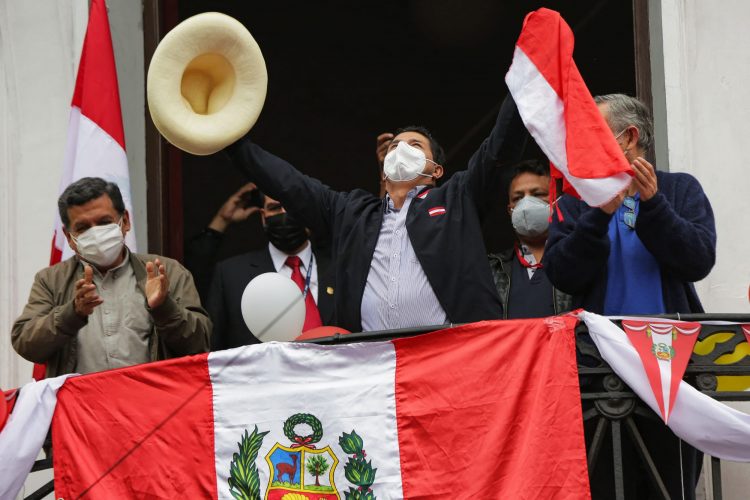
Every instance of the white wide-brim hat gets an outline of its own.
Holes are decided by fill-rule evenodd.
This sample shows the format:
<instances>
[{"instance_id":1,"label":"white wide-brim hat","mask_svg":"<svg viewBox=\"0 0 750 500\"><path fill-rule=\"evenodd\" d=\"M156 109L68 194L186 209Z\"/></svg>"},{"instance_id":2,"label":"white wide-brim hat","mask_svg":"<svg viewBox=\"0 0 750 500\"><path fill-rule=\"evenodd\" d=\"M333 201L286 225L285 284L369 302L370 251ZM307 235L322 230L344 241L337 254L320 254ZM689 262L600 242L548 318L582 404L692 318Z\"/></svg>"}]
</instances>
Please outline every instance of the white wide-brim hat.
<instances>
[{"instance_id":1,"label":"white wide-brim hat","mask_svg":"<svg viewBox=\"0 0 750 500\"><path fill-rule=\"evenodd\" d=\"M158 45L150 64L147 77L147 98L152 120L159 131L170 143L183 150L196 155L208 155L220 150L244 136L256 122L263 106L267 90L267 71L260 48L246 28L234 18L217 12L209 12L190 17L171 30Z\"/></svg>"}]
</instances>

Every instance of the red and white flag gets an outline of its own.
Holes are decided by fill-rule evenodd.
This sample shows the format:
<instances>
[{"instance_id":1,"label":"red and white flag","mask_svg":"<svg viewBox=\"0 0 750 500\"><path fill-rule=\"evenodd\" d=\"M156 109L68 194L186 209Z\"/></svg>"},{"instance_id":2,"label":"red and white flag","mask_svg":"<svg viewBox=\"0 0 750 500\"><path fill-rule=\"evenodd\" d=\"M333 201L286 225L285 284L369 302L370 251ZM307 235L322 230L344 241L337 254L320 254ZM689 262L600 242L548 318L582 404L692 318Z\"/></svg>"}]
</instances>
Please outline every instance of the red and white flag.
<instances>
[{"instance_id":1,"label":"red and white flag","mask_svg":"<svg viewBox=\"0 0 750 500\"><path fill-rule=\"evenodd\" d=\"M600 206L611 200L631 183L632 170L593 100L573 59L574 37L570 28L557 12L543 8L527 15L515 49L513 61L505 79L508 87L517 105L521 118L541 149L552 163L552 176L558 178L563 177L563 190L579 197L591 206Z\"/></svg>"},{"instance_id":2,"label":"red and white flag","mask_svg":"<svg viewBox=\"0 0 750 500\"><path fill-rule=\"evenodd\" d=\"M381 499L406 498L590 498L574 343L575 317L477 323L417 337L382 342L329 346L269 343L69 378L58 393L53 426L55 498L232 498L343 498ZM46 434L44 419L27 422L26 433Z\"/></svg>"},{"instance_id":3,"label":"red and white flag","mask_svg":"<svg viewBox=\"0 0 750 500\"><path fill-rule=\"evenodd\" d=\"M663 420L667 423L675 401L679 388L701 328L700 323L692 323L668 321L647 321L635 319L626 319L622 321L622 326L633 346L637 350L653 391Z\"/></svg>"},{"instance_id":4,"label":"red and white flag","mask_svg":"<svg viewBox=\"0 0 750 500\"><path fill-rule=\"evenodd\" d=\"M106 8L104 0L91 0L89 19L80 60L73 98L60 187L60 193L71 183L83 177L101 177L118 185L131 218L131 231L127 234L126 243L131 250L136 251L136 246L130 190L129 174L114 55ZM73 255L63 233L61 220L58 213L55 218L55 226L50 263L52 265Z\"/></svg>"},{"instance_id":5,"label":"red and white flag","mask_svg":"<svg viewBox=\"0 0 750 500\"><path fill-rule=\"evenodd\" d=\"M638 351L631 341L631 337L605 317L586 312L578 314L584 322L602 357L619 377L656 413L664 415L662 408L667 409L666 403L671 399L667 424L678 437L703 452L720 459L745 462L750 462L750 416L707 396L682 380L682 376L665 385L665 370L661 367L661 390L668 390L671 396L663 397L664 407L658 401L660 390L654 390L654 385ZM688 327L686 337L698 335L690 332L694 327ZM663 319L654 323L666 323ZM672 332L665 332L670 337Z\"/></svg>"},{"instance_id":6,"label":"red and white flag","mask_svg":"<svg viewBox=\"0 0 750 500\"><path fill-rule=\"evenodd\" d=\"M128 165L125 149L125 139L121 113L115 61L105 2L104 0L92 0L71 107L67 141L59 190L60 194L73 182L84 177L99 177L117 184L120 189L125 206L130 214L131 229L126 236L126 244L131 250L136 251L136 245ZM74 255L62 231L62 221L56 211L50 259L51 266ZM33 378L40 381L45 375L45 364L34 364Z\"/></svg>"}]
</instances>

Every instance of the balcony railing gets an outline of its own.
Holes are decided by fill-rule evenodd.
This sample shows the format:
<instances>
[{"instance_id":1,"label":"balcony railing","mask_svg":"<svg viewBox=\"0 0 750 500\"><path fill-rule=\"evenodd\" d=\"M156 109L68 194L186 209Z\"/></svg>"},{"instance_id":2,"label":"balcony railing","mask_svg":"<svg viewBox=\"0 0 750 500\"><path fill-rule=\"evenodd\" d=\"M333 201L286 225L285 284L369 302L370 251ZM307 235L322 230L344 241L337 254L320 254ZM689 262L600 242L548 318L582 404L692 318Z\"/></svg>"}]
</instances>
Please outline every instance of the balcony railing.
<instances>
[{"instance_id":1,"label":"balcony railing","mask_svg":"<svg viewBox=\"0 0 750 500\"><path fill-rule=\"evenodd\" d=\"M655 489L666 499L670 497L639 430L638 420L633 417L662 420L633 393L605 362L589 339L586 327L581 322L576 331L584 422L595 425L595 431L587 450L589 475L605 467L611 467L615 500L624 499L626 489L624 481L622 448L624 432L628 433ZM720 401L750 401L750 374L750 358L739 345L747 342L739 324L750 324L750 314L692 314L688 315L664 315L660 318L704 323L683 379L708 396ZM307 341L326 345L357 342L380 341L412 336L447 328L456 325L439 325L416 328L338 335ZM712 456L710 470L704 472L711 477L713 500L722 500L721 461ZM24 499L41 499L53 491L55 485L50 481ZM600 454L608 435L611 439L612 449L611 463L605 463ZM47 452L48 458L35 462L32 472L52 468L51 450ZM44 450L50 450L48 442Z\"/></svg>"}]
</instances>

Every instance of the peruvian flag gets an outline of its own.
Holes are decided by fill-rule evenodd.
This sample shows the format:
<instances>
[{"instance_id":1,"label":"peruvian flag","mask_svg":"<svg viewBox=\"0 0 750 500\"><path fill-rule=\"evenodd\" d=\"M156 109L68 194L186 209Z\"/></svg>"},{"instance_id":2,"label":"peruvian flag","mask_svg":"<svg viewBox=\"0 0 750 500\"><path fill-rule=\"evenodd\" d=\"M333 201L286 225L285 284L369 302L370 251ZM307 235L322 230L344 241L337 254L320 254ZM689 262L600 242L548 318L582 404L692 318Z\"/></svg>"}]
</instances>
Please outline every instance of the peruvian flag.
<instances>
[{"instance_id":1,"label":"peruvian flag","mask_svg":"<svg viewBox=\"0 0 750 500\"><path fill-rule=\"evenodd\" d=\"M513 62L505 78L508 87L517 105L521 117L530 133L552 164L552 177L563 178L563 190L582 199L591 206L600 206L607 203L629 185L633 172L591 96L573 60L574 37L570 28L557 12L542 8L527 15L514 52Z\"/></svg>"},{"instance_id":2,"label":"peruvian flag","mask_svg":"<svg viewBox=\"0 0 750 500\"><path fill-rule=\"evenodd\" d=\"M622 326L633 346L637 350L660 410L664 423L668 422L669 415L673 408L679 388L701 328L700 323L692 323L668 321L645 321L632 319L622 320Z\"/></svg>"},{"instance_id":3,"label":"peruvian flag","mask_svg":"<svg viewBox=\"0 0 750 500\"><path fill-rule=\"evenodd\" d=\"M622 320L630 325L631 333L626 333L605 317L586 312L578 314L584 322L602 357L612 369L654 412L661 414L672 431L680 438L694 447L712 456L726 460L750 462L750 416L709 397L682 380L682 374L676 379L677 373L671 373L671 383L665 375L666 370L660 365L659 373L654 377L653 369L645 368L639 350L631 339L637 336L647 337L645 332L632 331L632 324L644 323L642 319ZM662 336L647 342L667 344L665 337L672 337L673 347L676 337L678 344L681 338L685 345L674 347L673 357L679 355L679 350L687 350L687 345L696 343L697 331L693 332L696 324L672 322L669 329L657 327L668 323L662 320L645 323L656 326ZM665 348L657 346L653 353L665 353ZM644 342L642 337L634 342Z\"/></svg>"},{"instance_id":4,"label":"peruvian flag","mask_svg":"<svg viewBox=\"0 0 750 500\"><path fill-rule=\"evenodd\" d=\"M255 498L376 499L415 498L590 498L574 343L575 317L484 322L393 341L330 346L287 343L269 343L69 378L59 392L52 426L56 498Z\"/></svg>"},{"instance_id":5,"label":"peruvian flag","mask_svg":"<svg viewBox=\"0 0 750 500\"><path fill-rule=\"evenodd\" d=\"M121 191L126 208L130 214L131 229L126 236L126 244L131 250L136 251L136 245L128 165L125 149L125 139L121 113L115 61L105 2L101 0L91 0L89 20L82 50L71 108L67 141L59 190L60 195L70 183L85 177L99 177L117 184ZM69 246L62 231L62 223L56 211L50 261L51 266L72 256L73 252ZM45 365L35 364L33 376L37 380L44 378Z\"/></svg>"}]
</instances>

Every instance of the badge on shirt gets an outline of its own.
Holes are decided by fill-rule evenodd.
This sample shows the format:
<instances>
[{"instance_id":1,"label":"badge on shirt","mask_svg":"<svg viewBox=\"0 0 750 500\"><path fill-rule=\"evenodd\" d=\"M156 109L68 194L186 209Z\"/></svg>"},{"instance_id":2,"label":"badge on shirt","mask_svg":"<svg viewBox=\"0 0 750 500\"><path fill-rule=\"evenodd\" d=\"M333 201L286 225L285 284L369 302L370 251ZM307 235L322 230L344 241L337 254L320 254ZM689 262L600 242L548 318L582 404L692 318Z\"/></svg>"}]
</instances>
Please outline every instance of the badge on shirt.
<instances>
[{"instance_id":1,"label":"badge on shirt","mask_svg":"<svg viewBox=\"0 0 750 500\"><path fill-rule=\"evenodd\" d=\"M445 214L446 213L446 209L442 206L439 206L428 209L428 214L432 217Z\"/></svg>"}]
</instances>

